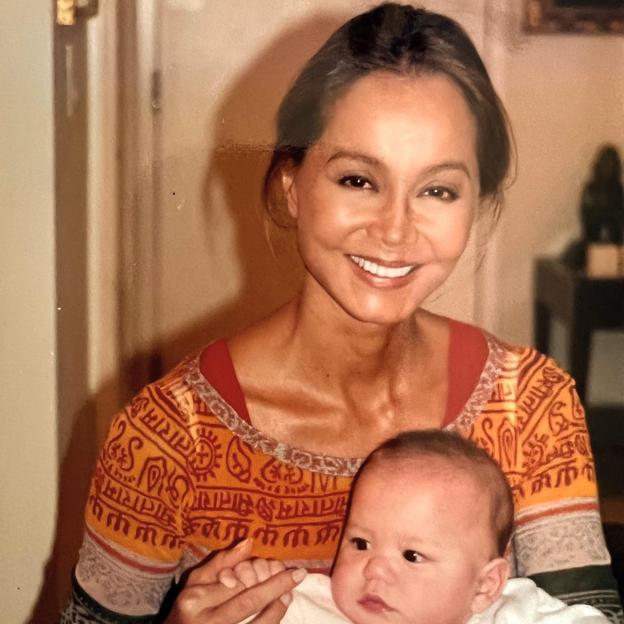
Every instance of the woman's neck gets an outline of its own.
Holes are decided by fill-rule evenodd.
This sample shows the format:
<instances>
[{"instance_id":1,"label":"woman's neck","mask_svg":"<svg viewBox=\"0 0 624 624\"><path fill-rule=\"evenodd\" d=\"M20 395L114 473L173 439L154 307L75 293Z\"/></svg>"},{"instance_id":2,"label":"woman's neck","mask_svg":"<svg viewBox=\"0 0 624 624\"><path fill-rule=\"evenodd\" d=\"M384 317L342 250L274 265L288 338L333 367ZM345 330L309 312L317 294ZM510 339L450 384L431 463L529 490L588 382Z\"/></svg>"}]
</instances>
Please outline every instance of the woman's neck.
<instances>
[{"instance_id":1,"label":"woman's neck","mask_svg":"<svg viewBox=\"0 0 624 624\"><path fill-rule=\"evenodd\" d=\"M291 445L319 452L342 456L363 456L382 440L408 428L438 426L443 420L446 401L446 371L448 347L448 322L425 311L417 311L412 319L392 326L381 326L352 319L343 309L310 305L301 294L266 320L244 331L229 342L230 350L241 386L244 390L252 422L260 430Z\"/></svg>"},{"instance_id":2,"label":"woman's neck","mask_svg":"<svg viewBox=\"0 0 624 624\"><path fill-rule=\"evenodd\" d=\"M384 379L388 381L416 359L427 352L427 337L420 321L426 312L417 312L414 316L399 323L390 325L363 322L351 316L331 299L312 302L307 298L305 290L285 308L287 325L290 329L287 343L292 356L291 363L300 363L306 374L316 375L326 383L342 386L350 384L356 379L362 382L379 382Z\"/></svg>"}]
</instances>

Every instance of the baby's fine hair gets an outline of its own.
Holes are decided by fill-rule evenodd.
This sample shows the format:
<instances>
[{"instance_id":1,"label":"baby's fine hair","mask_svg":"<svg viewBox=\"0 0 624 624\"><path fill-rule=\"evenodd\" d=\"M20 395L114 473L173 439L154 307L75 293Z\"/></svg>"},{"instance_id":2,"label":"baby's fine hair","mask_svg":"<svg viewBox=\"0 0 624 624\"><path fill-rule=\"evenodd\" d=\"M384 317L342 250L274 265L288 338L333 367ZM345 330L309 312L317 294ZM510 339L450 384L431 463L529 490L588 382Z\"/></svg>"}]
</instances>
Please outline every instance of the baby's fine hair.
<instances>
[{"instance_id":1,"label":"baby's fine hair","mask_svg":"<svg viewBox=\"0 0 624 624\"><path fill-rule=\"evenodd\" d=\"M490 497L490 519L495 541L497 556L504 556L513 531L514 515L513 496L505 475L495 460L482 449L470 441L451 431L436 429L424 429L404 432L384 442L368 456L359 471L356 480L369 466L390 460L434 458L442 458L458 469L468 471Z\"/></svg>"}]
</instances>

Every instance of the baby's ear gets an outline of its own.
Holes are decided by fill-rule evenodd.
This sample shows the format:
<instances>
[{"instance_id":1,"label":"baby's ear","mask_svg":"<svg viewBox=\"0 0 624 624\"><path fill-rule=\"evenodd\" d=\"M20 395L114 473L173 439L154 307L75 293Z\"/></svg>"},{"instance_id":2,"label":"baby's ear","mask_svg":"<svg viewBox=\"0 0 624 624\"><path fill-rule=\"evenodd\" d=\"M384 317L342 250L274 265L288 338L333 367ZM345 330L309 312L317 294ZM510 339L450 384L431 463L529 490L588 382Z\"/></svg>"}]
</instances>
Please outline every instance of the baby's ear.
<instances>
[{"instance_id":1,"label":"baby's ear","mask_svg":"<svg viewBox=\"0 0 624 624\"><path fill-rule=\"evenodd\" d=\"M500 596L503 590L508 577L509 570L509 566L508 562L505 558L499 557L488 562L481 571L477 584L477 590L473 599L472 608L473 613L481 613L497 600Z\"/></svg>"}]
</instances>

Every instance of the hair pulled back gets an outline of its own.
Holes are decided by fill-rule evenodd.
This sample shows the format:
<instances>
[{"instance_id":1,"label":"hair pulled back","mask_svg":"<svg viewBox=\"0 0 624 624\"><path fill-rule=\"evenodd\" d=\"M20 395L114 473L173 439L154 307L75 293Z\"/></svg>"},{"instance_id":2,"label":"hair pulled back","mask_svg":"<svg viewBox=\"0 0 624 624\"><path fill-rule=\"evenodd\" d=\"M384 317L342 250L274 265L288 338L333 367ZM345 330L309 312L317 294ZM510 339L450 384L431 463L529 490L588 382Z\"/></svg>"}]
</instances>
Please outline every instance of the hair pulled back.
<instances>
[{"instance_id":1,"label":"hair pulled back","mask_svg":"<svg viewBox=\"0 0 624 624\"><path fill-rule=\"evenodd\" d=\"M263 195L269 214L276 223L282 225L276 200L280 195L274 185L276 172L286 163L300 165L308 150L321 136L329 107L357 80L376 70L403 75L445 74L460 88L475 119L477 130L477 157L479 168L481 200L491 206L493 219L497 220L502 204L503 187L511 164L512 140L505 110L494 89L484 65L470 38L459 24L448 17L408 5L385 3L351 19L336 30L305 66L284 98L278 110L276 144L264 180Z\"/></svg>"}]
</instances>

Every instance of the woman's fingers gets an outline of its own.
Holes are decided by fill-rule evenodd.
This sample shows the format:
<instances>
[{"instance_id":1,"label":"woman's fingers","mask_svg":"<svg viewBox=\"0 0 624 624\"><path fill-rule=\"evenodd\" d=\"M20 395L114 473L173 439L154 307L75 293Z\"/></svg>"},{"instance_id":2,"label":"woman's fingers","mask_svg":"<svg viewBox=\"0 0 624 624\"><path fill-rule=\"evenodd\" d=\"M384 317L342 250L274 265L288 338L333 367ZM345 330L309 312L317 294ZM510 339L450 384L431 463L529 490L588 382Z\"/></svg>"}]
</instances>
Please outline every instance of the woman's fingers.
<instances>
[{"instance_id":1,"label":"woman's fingers","mask_svg":"<svg viewBox=\"0 0 624 624\"><path fill-rule=\"evenodd\" d=\"M286 609L286 604L280 598L291 591L305 577L306 573L302 568L294 570L286 570L269 578L265 581L241 592L217 606L209 606L198 614L197 623L212 624L235 624L252 615L257 614L255 621L265 624L278 623ZM235 589L222 588L230 592L235 592ZM211 605L215 605L215 601L211 599Z\"/></svg>"},{"instance_id":2,"label":"woman's fingers","mask_svg":"<svg viewBox=\"0 0 624 624\"><path fill-rule=\"evenodd\" d=\"M184 588L180 593L167 620L171 624L237 624L250 617L258 624L278 624L292 598L291 590L306 576L304 569L286 570L283 563L264 559L249 559L253 540L245 540L232 549L218 553L208 562L194 570L189 576Z\"/></svg>"},{"instance_id":3,"label":"woman's fingers","mask_svg":"<svg viewBox=\"0 0 624 624\"><path fill-rule=\"evenodd\" d=\"M198 620L199 617L206 617L208 613L217 608L243 591L245 586L237 582L236 588L229 588L218 582L210 584L185 587L179 594L165 624L193 624L199 621L214 622L211 619ZM235 620L227 624L235 624Z\"/></svg>"},{"instance_id":4,"label":"woman's fingers","mask_svg":"<svg viewBox=\"0 0 624 624\"><path fill-rule=\"evenodd\" d=\"M285 614L287 607L281 600L277 600L268 605L267 607L252 620L253 624L278 624L282 619Z\"/></svg>"}]
</instances>

